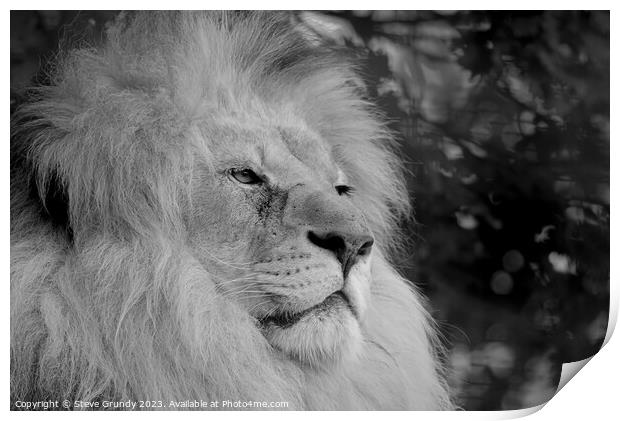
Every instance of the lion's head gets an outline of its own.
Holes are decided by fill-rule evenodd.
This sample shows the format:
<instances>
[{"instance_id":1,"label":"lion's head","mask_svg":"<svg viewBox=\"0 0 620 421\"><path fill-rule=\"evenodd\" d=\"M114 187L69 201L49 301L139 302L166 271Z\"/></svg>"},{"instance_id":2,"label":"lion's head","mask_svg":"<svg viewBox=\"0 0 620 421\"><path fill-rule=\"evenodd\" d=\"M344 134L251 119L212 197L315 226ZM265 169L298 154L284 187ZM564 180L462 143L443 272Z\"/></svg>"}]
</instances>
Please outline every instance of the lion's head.
<instances>
[{"instance_id":1,"label":"lion's head","mask_svg":"<svg viewBox=\"0 0 620 421\"><path fill-rule=\"evenodd\" d=\"M330 151L330 145L300 119L291 117L284 122L277 116L259 119L237 119L234 124L208 125L203 132L204 146L196 163L190 191L191 203L187 208L188 242L195 257L206 267L211 269L215 283L223 294L240 303L257 322L262 332L273 347L304 363L318 365L352 355L361 346L362 336L360 329L369 298L370 262L374 239L363 212L350 198L356 192Z\"/></svg>"},{"instance_id":2,"label":"lion's head","mask_svg":"<svg viewBox=\"0 0 620 421\"><path fill-rule=\"evenodd\" d=\"M395 240L395 223L409 210L399 162L392 150L392 140L368 103L362 100L363 85L350 63L334 50L309 41L282 15L190 12L123 15L109 30L104 47L69 51L60 62L50 86L34 89L31 100L13 117L12 172L12 392L14 399L45 397L91 399L205 399L286 400L291 407L315 409L444 408L450 405L438 368L433 330L418 293L401 279L385 258Z\"/></svg>"}]
</instances>

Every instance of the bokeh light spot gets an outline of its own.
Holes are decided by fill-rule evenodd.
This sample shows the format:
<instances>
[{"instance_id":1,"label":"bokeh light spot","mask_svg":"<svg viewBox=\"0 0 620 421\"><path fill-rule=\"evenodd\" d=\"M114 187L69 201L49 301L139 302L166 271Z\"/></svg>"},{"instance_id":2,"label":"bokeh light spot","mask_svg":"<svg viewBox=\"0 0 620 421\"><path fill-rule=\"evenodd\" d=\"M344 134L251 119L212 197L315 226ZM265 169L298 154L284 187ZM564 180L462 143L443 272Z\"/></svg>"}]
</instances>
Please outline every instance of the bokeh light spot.
<instances>
[{"instance_id":1,"label":"bokeh light spot","mask_svg":"<svg viewBox=\"0 0 620 421\"><path fill-rule=\"evenodd\" d=\"M509 272L516 272L522 268L524 264L524 258L522 254L517 250L509 250L503 257L502 261L504 269Z\"/></svg>"},{"instance_id":2,"label":"bokeh light spot","mask_svg":"<svg viewBox=\"0 0 620 421\"><path fill-rule=\"evenodd\" d=\"M495 294L502 295L507 295L512 291L513 287L513 281L512 276L508 273L504 271L498 271L493 274L491 281L491 288Z\"/></svg>"}]
</instances>

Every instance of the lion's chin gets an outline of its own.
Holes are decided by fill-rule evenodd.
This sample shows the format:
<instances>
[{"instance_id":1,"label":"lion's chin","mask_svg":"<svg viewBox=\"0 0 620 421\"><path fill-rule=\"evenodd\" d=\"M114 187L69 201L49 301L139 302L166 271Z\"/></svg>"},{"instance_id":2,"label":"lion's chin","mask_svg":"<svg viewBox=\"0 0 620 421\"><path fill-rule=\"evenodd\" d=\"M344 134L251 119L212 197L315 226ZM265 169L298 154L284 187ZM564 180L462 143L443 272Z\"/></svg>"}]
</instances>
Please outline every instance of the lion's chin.
<instances>
[{"instance_id":1,"label":"lion's chin","mask_svg":"<svg viewBox=\"0 0 620 421\"><path fill-rule=\"evenodd\" d=\"M274 348L305 365L315 368L330 368L346 359L353 359L357 357L362 341L362 335L359 324L347 302L343 299L342 294L337 293L329 297L320 305L305 312L301 315L289 319L267 320L262 323L263 333L268 341Z\"/></svg>"}]
</instances>

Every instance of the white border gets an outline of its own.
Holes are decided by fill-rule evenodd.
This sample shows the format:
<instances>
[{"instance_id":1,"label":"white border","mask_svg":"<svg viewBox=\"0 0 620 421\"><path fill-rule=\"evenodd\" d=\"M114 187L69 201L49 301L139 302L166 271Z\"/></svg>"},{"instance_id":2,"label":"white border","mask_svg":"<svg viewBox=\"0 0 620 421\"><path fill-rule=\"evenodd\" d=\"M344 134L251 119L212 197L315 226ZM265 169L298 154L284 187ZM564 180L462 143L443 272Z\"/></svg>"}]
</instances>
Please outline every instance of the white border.
<instances>
[{"instance_id":1,"label":"white border","mask_svg":"<svg viewBox=\"0 0 620 421\"><path fill-rule=\"evenodd\" d=\"M619 291L618 281L620 256L617 249L618 229L614 223L618 214L612 206L611 213L611 289L610 322L605 347L553 399L538 412L534 409L514 411L431 413L391 412L387 413L361 412L346 414L329 412L315 413L306 412L288 413L268 412L234 413L230 412L212 413L116 413L70 414L57 412L44 414L45 418L58 419L69 417L144 417L161 419L171 417L191 417L229 419L240 417L251 417L258 420L292 416L302 419L353 417L357 419L384 417L409 420L414 419L444 420L449 419L512 419L531 414L530 419L611 419L618 414L616 391L620 366L617 358L620 354L619 339L610 336L617 320ZM485 1L383 2L379 3L364 1L334 3L330 1L294 2L294 8L320 9L427 9L431 6L436 9L452 10L457 9L518 9L560 9L612 10L612 1L591 1L586 2L567 1L557 2L524 0L514 4L500 3L496 1ZM5 176L0 177L0 196L3 202L0 229L3 237L1 260L4 283L4 293L1 298L4 318L2 325L2 343L5 357L0 358L5 377L1 387L4 411L9 412L9 274L9 152L8 137L9 103L6 99L10 96L9 78L10 66L5 64L2 69L5 82L5 116L3 128L6 140L2 155ZM174 2L146 1L113 1L104 2L63 1L59 2L40 1L10 2L4 3L11 9L84 9L86 5L91 9L168 9L172 6L177 9L203 9L207 8L244 9L257 8L257 4L236 1L218 2L203 2L178 0ZM617 56L613 50L619 46L615 20L615 11L611 12L611 75L618 74ZM10 55L10 33L9 14L8 9L1 17L5 35L2 41L5 60ZM615 99L618 98L618 85L612 76L611 87L610 121L619 121ZM279 1L261 1L260 9L291 9L293 4ZM612 164L611 173L611 201L615 203L617 196L617 172ZM40 417L40 413L11 412L8 416L23 418ZM619 156L620 150L616 139L611 141L611 157Z\"/></svg>"}]
</instances>

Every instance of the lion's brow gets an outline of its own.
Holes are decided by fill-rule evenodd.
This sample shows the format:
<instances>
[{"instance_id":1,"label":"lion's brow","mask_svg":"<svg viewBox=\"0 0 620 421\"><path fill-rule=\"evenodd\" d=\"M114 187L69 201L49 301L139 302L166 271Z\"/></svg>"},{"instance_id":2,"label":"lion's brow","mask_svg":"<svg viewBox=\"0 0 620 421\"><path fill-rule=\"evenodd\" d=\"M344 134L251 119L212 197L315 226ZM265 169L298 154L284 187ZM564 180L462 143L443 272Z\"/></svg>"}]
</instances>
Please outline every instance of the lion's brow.
<instances>
[{"instance_id":1,"label":"lion's brow","mask_svg":"<svg viewBox=\"0 0 620 421\"><path fill-rule=\"evenodd\" d=\"M304 129L296 128L279 127L278 131L290 154L301 163L312 167L319 166L314 169L325 175L330 180L334 181L338 179L338 168L335 164L330 151L325 148L325 144L319 136Z\"/></svg>"}]
</instances>

